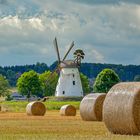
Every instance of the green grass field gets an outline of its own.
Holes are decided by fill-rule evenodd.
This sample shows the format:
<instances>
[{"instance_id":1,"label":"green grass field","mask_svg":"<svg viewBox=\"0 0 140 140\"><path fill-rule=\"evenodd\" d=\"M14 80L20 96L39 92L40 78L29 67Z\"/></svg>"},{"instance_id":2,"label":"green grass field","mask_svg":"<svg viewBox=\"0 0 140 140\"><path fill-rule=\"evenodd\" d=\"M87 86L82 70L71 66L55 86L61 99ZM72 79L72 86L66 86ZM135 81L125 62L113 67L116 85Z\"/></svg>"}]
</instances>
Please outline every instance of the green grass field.
<instances>
[{"instance_id":1,"label":"green grass field","mask_svg":"<svg viewBox=\"0 0 140 140\"><path fill-rule=\"evenodd\" d=\"M8 110L10 112L25 112L26 105L29 103L25 101L5 101L0 103L3 107L4 108ZM80 101L46 101L45 103L44 101L45 107L46 105L47 110L59 110L61 107L62 106L66 104L70 104L74 106L78 109L79 109L79 107Z\"/></svg>"}]
</instances>

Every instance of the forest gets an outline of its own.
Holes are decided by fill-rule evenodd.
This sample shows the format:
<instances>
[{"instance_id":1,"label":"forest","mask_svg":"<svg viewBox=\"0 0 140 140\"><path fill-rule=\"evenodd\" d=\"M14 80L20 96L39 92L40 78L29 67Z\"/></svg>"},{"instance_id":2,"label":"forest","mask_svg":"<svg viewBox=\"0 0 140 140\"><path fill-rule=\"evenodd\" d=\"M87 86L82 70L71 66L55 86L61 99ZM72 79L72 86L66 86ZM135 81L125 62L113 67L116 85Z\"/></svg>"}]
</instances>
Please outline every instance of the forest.
<instances>
[{"instance_id":1,"label":"forest","mask_svg":"<svg viewBox=\"0 0 140 140\"><path fill-rule=\"evenodd\" d=\"M140 75L140 65L123 65L109 64L91 63L82 63L80 69L79 67L80 72L87 76L89 79L94 80L99 73L100 72L104 69L107 68L113 69L119 76L119 77L121 80L122 81L133 81L136 76ZM23 73L32 70L36 71L36 72L41 74L42 73L49 70L52 71L54 70L57 64L57 62L54 62L52 65L48 66L47 64L43 63L41 63L37 62L36 64L28 65L14 66L10 66L0 67L0 74L1 74L7 78L10 84L10 86L15 87L16 85L17 80L20 76Z\"/></svg>"}]
</instances>

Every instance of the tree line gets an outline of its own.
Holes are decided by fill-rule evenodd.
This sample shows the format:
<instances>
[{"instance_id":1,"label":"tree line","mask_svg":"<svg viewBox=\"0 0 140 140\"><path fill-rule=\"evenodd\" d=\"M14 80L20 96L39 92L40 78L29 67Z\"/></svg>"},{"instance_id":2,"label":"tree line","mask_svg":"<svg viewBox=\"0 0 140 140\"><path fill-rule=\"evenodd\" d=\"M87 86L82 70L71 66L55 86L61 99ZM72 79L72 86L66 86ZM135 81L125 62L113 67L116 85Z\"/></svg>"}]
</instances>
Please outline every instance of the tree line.
<instances>
[{"instance_id":1,"label":"tree line","mask_svg":"<svg viewBox=\"0 0 140 140\"><path fill-rule=\"evenodd\" d=\"M58 75L56 72L52 74L52 72L48 71L43 72L45 73L39 74L33 70L29 70L31 71L25 72L18 78L16 85L19 93L27 97L28 101L32 95L36 95L38 97L50 96L54 96L55 95L55 91L58 79ZM80 76L84 93L84 95L85 95L91 92L100 93L107 93L113 85L114 85L120 82L121 81L119 77L115 71L111 69L103 69L97 76L95 81L93 85L91 86L90 87L89 80L84 74L80 73ZM8 90L9 86L9 84L7 80L4 76L0 74L0 96L7 97L8 101L10 99L10 95ZM135 80L140 81L139 76L137 76ZM51 78L48 77L50 77L51 75Z\"/></svg>"},{"instance_id":2,"label":"tree line","mask_svg":"<svg viewBox=\"0 0 140 140\"><path fill-rule=\"evenodd\" d=\"M100 72L104 69L108 68L114 70L119 76L121 81L134 81L136 76L140 75L140 65L123 65L119 64L121 65L111 64L104 64L96 63L98 64L94 63L82 63L81 66L80 71L84 74L89 78L96 78L99 73Z\"/></svg>"},{"instance_id":3,"label":"tree line","mask_svg":"<svg viewBox=\"0 0 140 140\"><path fill-rule=\"evenodd\" d=\"M115 71L119 76L121 81L133 81L139 77L140 77L140 65L129 65L123 66L125 65L106 64L102 64L98 63L99 64L93 63L82 63L80 68L80 72L87 76L90 79L95 79L97 76L103 69L108 68L109 68ZM31 65L14 66L10 66L0 67L0 74L1 74L6 77L10 85L10 86L15 87L17 82L17 80L20 76L22 74L31 70L33 70L38 73L40 74L45 72L49 70L52 71L56 68L57 64L57 61L52 64L53 65L48 66L47 64L43 63L36 62L38 63Z\"/></svg>"},{"instance_id":4,"label":"tree line","mask_svg":"<svg viewBox=\"0 0 140 140\"><path fill-rule=\"evenodd\" d=\"M48 71L43 72L45 73L39 74L33 70L29 70L31 71L25 72L18 78L16 85L17 88L19 93L28 98L26 99L31 99L29 98L33 95L35 95L40 98L47 96L53 96L55 95L55 91L58 80L58 74L56 72L52 74L52 72ZM10 94L11 94L9 90L9 83L6 78L2 75L0 73L0 96L6 97L8 99L6 100L11 100ZM89 93L90 91L89 81L87 77L81 73L80 72L80 76L82 83L82 85L84 93ZM51 75L51 78L48 77L50 77Z\"/></svg>"}]
</instances>

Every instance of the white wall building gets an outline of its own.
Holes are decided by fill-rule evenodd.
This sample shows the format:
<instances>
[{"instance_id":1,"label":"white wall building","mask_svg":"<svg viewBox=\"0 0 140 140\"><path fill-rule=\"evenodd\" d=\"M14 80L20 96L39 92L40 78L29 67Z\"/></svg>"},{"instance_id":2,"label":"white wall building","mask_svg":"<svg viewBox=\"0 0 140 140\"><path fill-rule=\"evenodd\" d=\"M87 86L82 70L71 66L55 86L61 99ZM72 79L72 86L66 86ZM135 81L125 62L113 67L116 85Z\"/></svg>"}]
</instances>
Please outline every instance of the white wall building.
<instances>
[{"instance_id":1,"label":"white wall building","mask_svg":"<svg viewBox=\"0 0 140 140\"><path fill-rule=\"evenodd\" d=\"M80 77L78 68L76 64L72 61L70 60L66 60L68 61L61 62L60 66L61 70L60 71L60 75L56 89L55 95L58 97L59 96L63 97L76 96L78 97L83 96L83 91Z\"/></svg>"}]
</instances>

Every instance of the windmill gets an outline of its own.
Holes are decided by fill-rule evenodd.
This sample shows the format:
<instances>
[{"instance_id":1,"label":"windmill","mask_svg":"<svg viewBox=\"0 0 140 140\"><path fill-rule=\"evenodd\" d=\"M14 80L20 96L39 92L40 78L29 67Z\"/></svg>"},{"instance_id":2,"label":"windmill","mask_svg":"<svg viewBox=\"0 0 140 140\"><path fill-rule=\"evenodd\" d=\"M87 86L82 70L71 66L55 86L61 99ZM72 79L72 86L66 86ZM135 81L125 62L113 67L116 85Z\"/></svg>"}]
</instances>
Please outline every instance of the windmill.
<instances>
[{"instance_id":1,"label":"windmill","mask_svg":"<svg viewBox=\"0 0 140 140\"><path fill-rule=\"evenodd\" d=\"M63 97L76 96L78 97L83 96L83 92L80 76L78 68L79 67L79 63L75 63L78 61L72 60L66 60L67 57L74 45L74 42L72 42L68 50L64 56L62 60L61 61L58 45L57 40L55 37L53 44L54 42L54 45L56 52L58 60L58 64L56 68L52 73L48 79L52 77L54 73L59 71L59 77L55 93L55 96L60 97L60 96Z\"/></svg>"}]
</instances>

